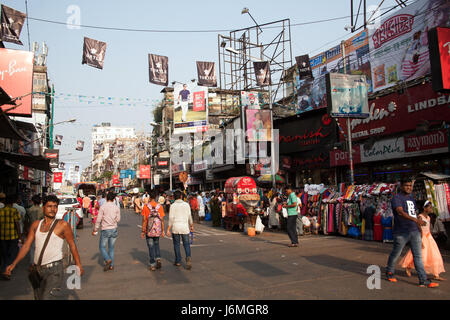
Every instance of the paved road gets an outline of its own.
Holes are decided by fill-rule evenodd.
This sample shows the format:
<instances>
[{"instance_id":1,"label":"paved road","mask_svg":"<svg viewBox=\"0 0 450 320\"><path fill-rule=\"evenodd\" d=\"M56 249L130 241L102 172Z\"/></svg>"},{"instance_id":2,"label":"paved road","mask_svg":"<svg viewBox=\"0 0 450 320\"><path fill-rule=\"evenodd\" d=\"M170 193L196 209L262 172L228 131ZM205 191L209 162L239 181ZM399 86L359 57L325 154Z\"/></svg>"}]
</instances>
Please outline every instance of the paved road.
<instances>
[{"instance_id":1,"label":"paved road","mask_svg":"<svg viewBox=\"0 0 450 320\"><path fill-rule=\"evenodd\" d=\"M69 290L69 299L220 299L282 299L432 299L450 299L450 280L442 283L438 289L418 288L417 277L407 278L403 272L399 271L399 283L393 284L381 279L381 290L369 290L366 283L368 278L367 267L371 265L380 265L383 274L385 264L392 246L388 244L369 242L334 236L308 236L300 237L300 248L287 248L288 238L285 233L266 232L253 238L244 235L238 232L228 232L221 228L213 228L209 224L195 225L196 232L192 247L193 267L190 271L172 265L174 258L172 241L168 239L161 239L162 269L152 272L148 270L148 251L145 241L139 238L141 221L131 210L122 210L122 220L119 225L119 237L116 243L115 268L114 272L103 272L102 261L98 248L99 237L91 237L91 229L86 225L85 229L79 231L78 245L85 273L82 279L81 290ZM26 278L26 262L22 262L17 268L10 282L0 282L0 299L32 299L32 292ZM450 270L450 254L444 251L445 268Z\"/></svg>"}]
</instances>

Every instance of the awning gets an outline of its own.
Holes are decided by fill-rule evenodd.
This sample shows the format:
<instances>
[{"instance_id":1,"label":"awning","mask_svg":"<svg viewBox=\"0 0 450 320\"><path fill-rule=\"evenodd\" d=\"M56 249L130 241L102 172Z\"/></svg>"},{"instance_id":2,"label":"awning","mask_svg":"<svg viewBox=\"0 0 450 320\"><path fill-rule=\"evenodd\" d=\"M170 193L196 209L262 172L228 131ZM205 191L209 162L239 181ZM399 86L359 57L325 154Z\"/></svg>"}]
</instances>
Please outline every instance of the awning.
<instances>
[{"instance_id":1,"label":"awning","mask_svg":"<svg viewBox=\"0 0 450 320\"><path fill-rule=\"evenodd\" d=\"M443 180L450 179L450 175L440 174L433 173L429 172L421 172L421 174L426 176L434 180Z\"/></svg>"},{"instance_id":2,"label":"awning","mask_svg":"<svg viewBox=\"0 0 450 320\"><path fill-rule=\"evenodd\" d=\"M15 163L23 165L32 168L51 173L52 172L49 164L50 160L39 156L34 156L26 154L21 154L4 152L0 152L0 159L5 159Z\"/></svg>"},{"instance_id":3,"label":"awning","mask_svg":"<svg viewBox=\"0 0 450 320\"><path fill-rule=\"evenodd\" d=\"M16 140L28 141L28 139L21 134L16 128L12 122L9 118L10 117L6 114L0 109L0 137L3 138L8 138Z\"/></svg>"}]
</instances>

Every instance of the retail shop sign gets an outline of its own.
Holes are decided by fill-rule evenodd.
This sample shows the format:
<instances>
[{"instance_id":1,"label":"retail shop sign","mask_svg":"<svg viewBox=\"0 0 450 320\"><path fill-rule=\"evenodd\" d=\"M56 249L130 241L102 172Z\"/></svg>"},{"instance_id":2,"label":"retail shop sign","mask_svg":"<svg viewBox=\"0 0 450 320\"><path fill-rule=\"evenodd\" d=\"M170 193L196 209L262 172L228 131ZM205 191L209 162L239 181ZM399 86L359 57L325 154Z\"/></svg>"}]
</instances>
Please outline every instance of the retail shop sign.
<instances>
[{"instance_id":1,"label":"retail shop sign","mask_svg":"<svg viewBox=\"0 0 450 320\"><path fill-rule=\"evenodd\" d=\"M371 136L379 136L395 134L395 133L415 130L417 125L424 119L430 121L450 121L450 108L447 107L450 102L450 93L442 94L434 91L430 83L426 83L406 89L408 91L402 94L394 93L375 99L369 100L369 117L365 119L351 119L352 138L356 140L362 139ZM339 119L339 123L347 135L347 128L346 119Z\"/></svg>"},{"instance_id":2,"label":"retail shop sign","mask_svg":"<svg viewBox=\"0 0 450 320\"><path fill-rule=\"evenodd\" d=\"M330 166L332 167L349 165L350 164L349 159L349 155L348 151L336 150L331 150L330 153ZM353 163L356 164L361 163L361 152L360 145L354 145L353 148Z\"/></svg>"},{"instance_id":3,"label":"retail shop sign","mask_svg":"<svg viewBox=\"0 0 450 320\"><path fill-rule=\"evenodd\" d=\"M409 136L405 137L405 148L406 156L421 155L440 153L448 152L448 136L446 130L439 130L437 131L431 132L425 135L419 136Z\"/></svg>"},{"instance_id":4,"label":"retail shop sign","mask_svg":"<svg viewBox=\"0 0 450 320\"><path fill-rule=\"evenodd\" d=\"M376 142L371 149L365 149L364 145L360 145L361 151L361 161L364 162L381 161L391 159L400 158L405 156L405 148L404 137L398 137L400 138L395 138Z\"/></svg>"}]
</instances>

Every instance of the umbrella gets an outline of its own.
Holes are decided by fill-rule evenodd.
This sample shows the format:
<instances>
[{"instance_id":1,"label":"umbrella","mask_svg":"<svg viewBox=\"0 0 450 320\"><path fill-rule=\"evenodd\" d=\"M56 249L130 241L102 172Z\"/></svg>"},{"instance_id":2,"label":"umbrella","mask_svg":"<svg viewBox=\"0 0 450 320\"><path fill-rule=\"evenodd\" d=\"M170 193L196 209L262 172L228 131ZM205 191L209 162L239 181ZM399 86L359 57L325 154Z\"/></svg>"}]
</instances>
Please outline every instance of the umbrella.
<instances>
[{"instance_id":1,"label":"umbrella","mask_svg":"<svg viewBox=\"0 0 450 320\"><path fill-rule=\"evenodd\" d=\"M257 181L261 183L272 183L272 175L270 174L264 174L266 175L261 175L261 176L257 178ZM282 184L286 183L284 178L277 174L276 173L275 178L276 183L278 183Z\"/></svg>"}]
</instances>

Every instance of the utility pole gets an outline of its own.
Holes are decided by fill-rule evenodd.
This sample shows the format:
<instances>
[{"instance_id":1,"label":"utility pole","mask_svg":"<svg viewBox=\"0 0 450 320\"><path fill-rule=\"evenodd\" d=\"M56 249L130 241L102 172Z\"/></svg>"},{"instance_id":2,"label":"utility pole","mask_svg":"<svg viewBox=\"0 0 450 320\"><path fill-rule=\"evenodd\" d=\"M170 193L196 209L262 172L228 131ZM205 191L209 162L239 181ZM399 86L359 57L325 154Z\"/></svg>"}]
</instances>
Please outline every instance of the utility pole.
<instances>
[{"instance_id":1,"label":"utility pole","mask_svg":"<svg viewBox=\"0 0 450 320\"><path fill-rule=\"evenodd\" d=\"M52 84L52 89L51 100L52 98L51 107L51 120L49 134L50 132L50 147L52 150L54 146L53 143L53 129L54 111L54 84Z\"/></svg>"}]
</instances>

